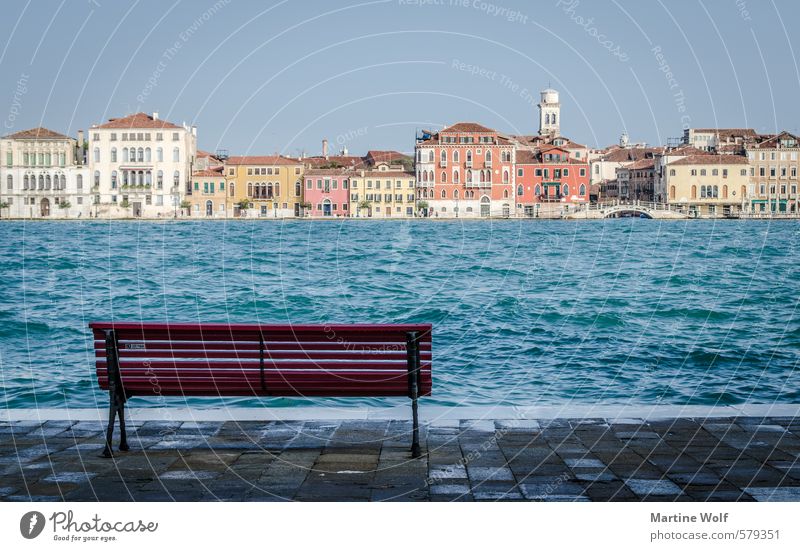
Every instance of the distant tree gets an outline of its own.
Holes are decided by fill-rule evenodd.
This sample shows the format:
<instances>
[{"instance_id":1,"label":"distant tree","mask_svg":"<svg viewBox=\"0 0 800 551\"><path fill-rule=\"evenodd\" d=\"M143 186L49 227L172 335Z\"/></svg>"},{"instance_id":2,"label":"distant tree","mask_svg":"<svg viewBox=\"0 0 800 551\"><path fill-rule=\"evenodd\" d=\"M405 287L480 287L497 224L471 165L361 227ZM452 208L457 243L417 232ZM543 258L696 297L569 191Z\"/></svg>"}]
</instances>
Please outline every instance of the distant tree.
<instances>
[{"instance_id":1,"label":"distant tree","mask_svg":"<svg viewBox=\"0 0 800 551\"><path fill-rule=\"evenodd\" d=\"M2 216L2 211L5 209L9 208L10 204L4 201L0 201L0 219Z\"/></svg>"}]
</instances>

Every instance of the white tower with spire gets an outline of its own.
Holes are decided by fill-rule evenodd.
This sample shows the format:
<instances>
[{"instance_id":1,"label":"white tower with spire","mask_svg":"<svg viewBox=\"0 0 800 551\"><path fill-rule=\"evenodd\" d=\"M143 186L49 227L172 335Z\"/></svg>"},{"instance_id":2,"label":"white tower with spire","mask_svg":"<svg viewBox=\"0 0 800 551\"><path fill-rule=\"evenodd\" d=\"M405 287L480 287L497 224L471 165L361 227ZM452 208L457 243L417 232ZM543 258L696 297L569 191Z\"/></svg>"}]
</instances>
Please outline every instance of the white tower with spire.
<instances>
[{"instance_id":1,"label":"white tower with spire","mask_svg":"<svg viewBox=\"0 0 800 551\"><path fill-rule=\"evenodd\" d=\"M560 111L559 92L551 88L541 91L541 101L538 105L540 113L539 130L539 135L546 136L555 137L560 135Z\"/></svg>"}]
</instances>

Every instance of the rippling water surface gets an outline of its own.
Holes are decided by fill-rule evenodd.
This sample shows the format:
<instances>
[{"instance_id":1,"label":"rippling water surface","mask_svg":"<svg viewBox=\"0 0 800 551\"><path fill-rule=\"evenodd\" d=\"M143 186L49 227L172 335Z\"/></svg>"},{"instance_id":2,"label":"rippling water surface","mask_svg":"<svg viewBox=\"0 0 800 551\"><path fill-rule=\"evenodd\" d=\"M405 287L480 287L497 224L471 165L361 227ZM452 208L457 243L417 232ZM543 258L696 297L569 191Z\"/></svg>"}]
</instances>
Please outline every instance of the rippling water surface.
<instances>
[{"instance_id":1,"label":"rippling water surface","mask_svg":"<svg viewBox=\"0 0 800 551\"><path fill-rule=\"evenodd\" d=\"M90 407L108 402L94 379L91 336L86 324L92 320L141 320L301 323L344 322L431 322L434 326L434 396L426 402L445 405L607 403L718 404L800 402L800 313L797 308L800 297L800 226L797 222L669 221L625 219L590 222L498 221L152 222L0 222L0 396L4 407ZM304 399L227 399L227 405L309 405ZM316 403L396 403L377 399L328 399ZM219 405L221 400L191 399L192 404ZM156 403L138 397L131 405Z\"/></svg>"}]
</instances>

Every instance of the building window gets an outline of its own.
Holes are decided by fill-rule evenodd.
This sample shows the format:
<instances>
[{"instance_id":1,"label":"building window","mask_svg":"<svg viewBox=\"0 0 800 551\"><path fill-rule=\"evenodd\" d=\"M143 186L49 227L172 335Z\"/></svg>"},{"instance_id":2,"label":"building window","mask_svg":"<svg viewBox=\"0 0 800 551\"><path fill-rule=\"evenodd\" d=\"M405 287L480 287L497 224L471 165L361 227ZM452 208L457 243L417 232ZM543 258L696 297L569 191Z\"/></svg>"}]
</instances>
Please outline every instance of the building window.
<instances>
[{"instance_id":1,"label":"building window","mask_svg":"<svg viewBox=\"0 0 800 551\"><path fill-rule=\"evenodd\" d=\"M579 190L579 195L583 197L586 193L586 188L584 184L581 184Z\"/></svg>"},{"instance_id":2,"label":"building window","mask_svg":"<svg viewBox=\"0 0 800 551\"><path fill-rule=\"evenodd\" d=\"M7 190L13 190L13 176L9 174L7 177Z\"/></svg>"},{"instance_id":3,"label":"building window","mask_svg":"<svg viewBox=\"0 0 800 551\"><path fill-rule=\"evenodd\" d=\"M180 152L179 148L175 147L174 149L173 147L173 162L179 162L180 160Z\"/></svg>"},{"instance_id":4,"label":"building window","mask_svg":"<svg viewBox=\"0 0 800 551\"><path fill-rule=\"evenodd\" d=\"M100 162L100 152L99 148L95 147L93 151L93 158L96 163Z\"/></svg>"}]
</instances>

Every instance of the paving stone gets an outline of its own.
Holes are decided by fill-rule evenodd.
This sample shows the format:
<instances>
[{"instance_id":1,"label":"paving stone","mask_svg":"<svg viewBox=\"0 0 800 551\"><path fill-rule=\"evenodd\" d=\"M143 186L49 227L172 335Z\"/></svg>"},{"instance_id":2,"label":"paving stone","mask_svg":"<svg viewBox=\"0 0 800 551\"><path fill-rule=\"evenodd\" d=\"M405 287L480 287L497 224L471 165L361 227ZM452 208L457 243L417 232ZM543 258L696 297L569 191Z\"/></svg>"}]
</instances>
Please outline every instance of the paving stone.
<instances>
[{"instance_id":1,"label":"paving stone","mask_svg":"<svg viewBox=\"0 0 800 551\"><path fill-rule=\"evenodd\" d=\"M605 468L606 466L602 461L595 459L582 458L572 459L568 458L564 460L567 466L573 468L579 468L583 467L588 468Z\"/></svg>"},{"instance_id":2,"label":"paving stone","mask_svg":"<svg viewBox=\"0 0 800 551\"><path fill-rule=\"evenodd\" d=\"M474 483L478 483L486 481L514 481L514 476L511 470L507 467L477 467L469 466L467 469L470 479Z\"/></svg>"},{"instance_id":3,"label":"paving stone","mask_svg":"<svg viewBox=\"0 0 800 551\"><path fill-rule=\"evenodd\" d=\"M800 487L748 487L743 490L757 501L792 502L800 501Z\"/></svg>"},{"instance_id":4,"label":"paving stone","mask_svg":"<svg viewBox=\"0 0 800 551\"><path fill-rule=\"evenodd\" d=\"M626 479L625 483L637 496L656 496L677 495L682 493L682 490L675 484L672 481L664 479L660 480L640 479Z\"/></svg>"},{"instance_id":5,"label":"paving stone","mask_svg":"<svg viewBox=\"0 0 800 551\"><path fill-rule=\"evenodd\" d=\"M97 473L87 472L77 472L61 471L43 478L43 481L59 483L77 483L75 484L86 482L97 476Z\"/></svg>"}]
</instances>

